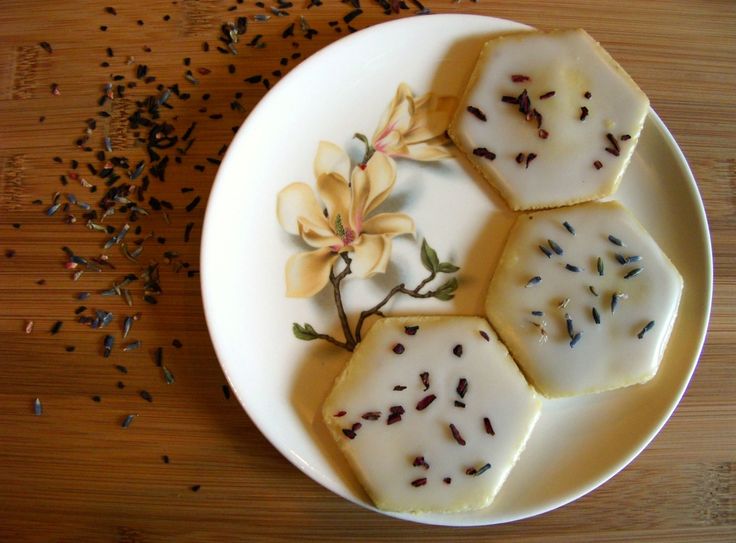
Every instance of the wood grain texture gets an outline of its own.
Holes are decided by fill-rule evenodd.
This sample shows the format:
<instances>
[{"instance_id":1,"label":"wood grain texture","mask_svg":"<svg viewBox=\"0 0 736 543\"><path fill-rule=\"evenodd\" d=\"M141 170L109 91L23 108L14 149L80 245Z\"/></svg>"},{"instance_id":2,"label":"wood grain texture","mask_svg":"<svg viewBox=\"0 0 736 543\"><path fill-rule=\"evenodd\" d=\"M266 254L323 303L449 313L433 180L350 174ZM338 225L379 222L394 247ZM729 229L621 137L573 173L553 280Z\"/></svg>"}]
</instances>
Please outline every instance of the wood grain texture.
<instances>
[{"instance_id":1,"label":"wood grain texture","mask_svg":"<svg viewBox=\"0 0 736 543\"><path fill-rule=\"evenodd\" d=\"M342 18L353 8L335 0L307 9L305 0L297 0L287 16L261 23L249 21L248 40L258 33L267 47L258 49L240 44L238 56L217 53L219 26L237 16L271 12L248 0L110 1L116 16L95 1L0 0L0 483L0 541L348 541L598 541L736 541L736 423L734 351L736 347L736 55L736 3L724 0L486 1L424 0L434 12L476 13L518 20L541 28L584 27L632 74L679 142L695 174L708 213L715 256L715 292L709 335L697 370L684 399L660 435L627 469L595 491L560 510L513 524L473 529L438 528L402 522L367 512L331 494L294 468L264 439L234 399L224 398L224 380L206 331L196 273L202 218L216 166L210 162L265 92L263 84L244 83L243 79L259 73L275 82L305 58L348 32ZM171 99L176 108L163 114L180 134L196 120L195 142L180 164L171 163L164 183L152 179L148 195L171 202L173 210L143 218L137 239L154 234L145 244L142 263L154 259L160 263L162 295L155 306L141 301L141 285L134 286L135 306L131 310L118 297L75 300L78 291L97 291L139 269L114 250L107 251L118 268L71 281L62 244L87 257L100 255L103 235L86 231L79 210L77 225L64 224L62 211L50 218L44 214L55 191L71 191L93 203L100 199L72 180L63 188L59 176L69 175L71 159L79 160L79 175L105 188L85 167L97 158L74 145L91 117L98 120L89 145L101 150L103 136L110 135L116 152L136 159L145 155L125 120L157 85L178 83L191 100ZM75 323L74 309L82 304L116 313L112 328L117 343L110 359L101 357L103 332ZM96 103L112 74L124 74L126 84L142 62L157 80L126 91L126 97L100 107ZM141 310L130 337L142 340L144 348L127 354L120 351L121 317ZM363 14L351 23L357 30L389 19L376 2L363 0ZM153 356L156 347L164 348L164 361L177 380L167 386ZM319 33L308 41L299 31L299 14ZM128 430L119 426L128 413L139 415ZM283 40L281 33L296 21L295 37ZM43 416L34 416L33 399L42 399ZM183 78L189 68L200 82L195 87ZM203 199L192 212L184 210L197 194ZM179 257L166 264L163 251L177 251ZM184 241L184 227L193 221L191 241ZM48 332L58 319L64 323L56 336ZM398 16L411 16L416 8L410 3ZM35 321L32 334L23 333L27 320ZM38 45L43 40L53 45L51 55ZM140 390L151 392L153 403L139 397ZM230 109L233 99L244 110ZM50 93L55 82L61 96ZM114 368L125 364L127 375Z\"/></svg>"}]
</instances>

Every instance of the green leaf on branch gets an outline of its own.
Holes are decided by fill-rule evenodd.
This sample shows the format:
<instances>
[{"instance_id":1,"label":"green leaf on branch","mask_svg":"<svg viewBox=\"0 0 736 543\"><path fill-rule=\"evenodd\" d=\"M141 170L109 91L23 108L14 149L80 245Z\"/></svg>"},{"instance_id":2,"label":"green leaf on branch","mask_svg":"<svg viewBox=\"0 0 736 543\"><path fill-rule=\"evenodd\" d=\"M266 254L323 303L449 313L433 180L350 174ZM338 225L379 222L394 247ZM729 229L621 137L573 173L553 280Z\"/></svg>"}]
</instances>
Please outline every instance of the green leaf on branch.
<instances>
[{"instance_id":1,"label":"green leaf on branch","mask_svg":"<svg viewBox=\"0 0 736 543\"><path fill-rule=\"evenodd\" d=\"M454 298L454 294L458 287L458 282L456 278L452 278L440 286L434 293L434 297L442 301L448 301Z\"/></svg>"},{"instance_id":2,"label":"green leaf on branch","mask_svg":"<svg viewBox=\"0 0 736 543\"><path fill-rule=\"evenodd\" d=\"M460 268L449 262L441 262L438 267L438 271L442 273L452 273L457 272Z\"/></svg>"},{"instance_id":3,"label":"green leaf on branch","mask_svg":"<svg viewBox=\"0 0 736 543\"><path fill-rule=\"evenodd\" d=\"M423 239L421 250L421 259L422 263L426 269L433 273L437 273L439 271L440 263L436 251L427 243L426 239Z\"/></svg>"},{"instance_id":4,"label":"green leaf on branch","mask_svg":"<svg viewBox=\"0 0 736 543\"><path fill-rule=\"evenodd\" d=\"M310 324L306 323L302 326L295 322L293 324L292 331L295 337L301 340L310 341L318 338L318 334Z\"/></svg>"},{"instance_id":5,"label":"green leaf on branch","mask_svg":"<svg viewBox=\"0 0 736 543\"><path fill-rule=\"evenodd\" d=\"M358 139L364 143L366 149L364 155L363 159L361 163L366 165L367 163L375 152L375 150L370 143L370 142L366 136L360 133L355 133L354 138Z\"/></svg>"}]
</instances>

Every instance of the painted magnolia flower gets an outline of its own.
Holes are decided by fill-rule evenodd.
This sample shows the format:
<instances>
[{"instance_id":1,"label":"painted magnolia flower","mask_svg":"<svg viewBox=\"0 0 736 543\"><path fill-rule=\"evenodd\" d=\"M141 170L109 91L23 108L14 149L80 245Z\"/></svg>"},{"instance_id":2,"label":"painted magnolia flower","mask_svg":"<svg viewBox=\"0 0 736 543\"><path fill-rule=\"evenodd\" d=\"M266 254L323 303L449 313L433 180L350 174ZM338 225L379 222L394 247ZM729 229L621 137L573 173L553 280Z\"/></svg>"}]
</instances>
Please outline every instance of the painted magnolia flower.
<instances>
[{"instance_id":1,"label":"painted magnolia flower","mask_svg":"<svg viewBox=\"0 0 736 543\"><path fill-rule=\"evenodd\" d=\"M449 157L450 153L444 145L449 141L445 133L457 104L457 98L450 96L439 97L431 93L427 94L416 100L407 84L402 83L388 109L385 113L372 139L372 145L376 151L395 157L402 157L422 161L432 161Z\"/></svg>"},{"instance_id":2,"label":"painted magnolia flower","mask_svg":"<svg viewBox=\"0 0 736 543\"><path fill-rule=\"evenodd\" d=\"M351 261L351 273L362 278L385 272L390 257L392 238L398 235L414 233L414 222L409 216L399 213L381 213L369 216L390 194L396 180L396 165L392 159L382 153L375 153L366 164L353 169L350 176L350 159L340 147L328 142L320 142L314 163L319 202L310 186L304 183L292 183L280 191L277 200L277 216L280 224L289 233L299 236L315 250L292 255L286 263L286 277L287 297L310 297L320 291L328 282L332 268L341 253L349 253Z\"/></svg>"}]
</instances>

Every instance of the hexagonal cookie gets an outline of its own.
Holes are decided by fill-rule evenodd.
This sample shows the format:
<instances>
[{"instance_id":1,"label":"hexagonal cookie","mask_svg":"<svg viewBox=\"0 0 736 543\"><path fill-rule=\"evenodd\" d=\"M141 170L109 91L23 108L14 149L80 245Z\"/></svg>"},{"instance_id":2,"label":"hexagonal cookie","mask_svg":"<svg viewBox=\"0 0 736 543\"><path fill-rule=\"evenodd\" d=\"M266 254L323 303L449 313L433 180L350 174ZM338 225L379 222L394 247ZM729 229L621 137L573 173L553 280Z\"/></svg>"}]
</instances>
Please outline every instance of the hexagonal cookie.
<instances>
[{"instance_id":1,"label":"hexagonal cookie","mask_svg":"<svg viewBox=\"0 0 736 543\"><path fill-rule=\"evenodd\" d=\"M540 412L540 401L486 320L478 317L400 317L382 319L374 324L366 338L360 343L344 371L338 378L323 407L323 417L361 483L379 508L395 511L436 512L478 509L491 503L523 448Z\"/></svg>"},{"instance_id":2,"label":"hexagonal cookie","mask_svg":"<svg viewBox=\"0 0 736 543\"><path fill-rule=\"evenodd\" d=\"M657 371L677 314L683 280L671 262L637 220L618 201L588 204L520 215L513 226L487 294L486 311L492 324L536 389L548 397L568 396L611 389L649 381Z\"/></svg>"},{"instance_id":3,"label":"hexagonal cookie","mask_svg":"<svg viewBox=\"0 0 736 543\"><path fill-rule=\"evenodd\" d=\"M485 45L448 132L455 143L515 210L547 208L598 199L613 193L633 153L648 110L648 98L614 59L583 30L545 32L526 32L495 38Z\"/></svg>"}]
</instances>

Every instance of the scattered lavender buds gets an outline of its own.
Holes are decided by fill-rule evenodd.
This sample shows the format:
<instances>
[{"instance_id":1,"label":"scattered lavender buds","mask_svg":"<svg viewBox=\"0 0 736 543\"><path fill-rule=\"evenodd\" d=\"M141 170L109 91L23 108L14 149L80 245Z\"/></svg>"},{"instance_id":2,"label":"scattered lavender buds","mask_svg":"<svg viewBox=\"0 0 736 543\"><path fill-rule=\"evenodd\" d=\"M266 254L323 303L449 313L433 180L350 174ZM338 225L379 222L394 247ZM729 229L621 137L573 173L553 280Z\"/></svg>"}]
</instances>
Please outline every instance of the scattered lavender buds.
<instances>
[{"instance_id":1,"label":"scattered lavender buds","mask_svg":"<svg viewBox=\"0 0 736 543\"><path fill-rule=\"evenodd\" d=\"M570 347L573 349L580 340L582 336L582 332L577 332L572 338L570 342Z\"/></svg>"},{"instance_id":2,"label":"scattered lavender buds","mask_svg":"<svg viewBox=\"0 0 736 543\"><path fill-rule=\"evenodd\" d=\"M611 154L615 156L619 156L620 152L620 148L618 143L615 138L611 133L607 133L606 136L607 140L611 143L611 147L606 147L605 150Z\"/></svg>"},{"instance_id":3,"label":"scattered lavender buds","mask_svg":"<svg viewBox=\"0 0 736 543\"><path fill-rule=\"evenodd\" d=\"M528 288L535 285L539 284L542 280L541 276L534 276L528 280L524 288Z\"/></svg>"},{"instance_id":4,"label":"scattered lavender buds","mask_svg":"<svg viewBox=\"0 0 736 543\"><path fill-rule=\"evenodd\" d=\"M432 394L430 394L419 401L416 405L416 409L417 411L421 411L425 409L436 399L436 395Z\"/></svg>"},{"instance_id":5,"label":"scattered lavender buds","mask_svg":"<svg viewBox=\"0 0 736 543\"><path fill-rule=\"evenodd\" d=\"M136 414L130 414L126 416L121 425L122 428L127 429L138 415Z\"/></svg>"},{"instance_id":6,"label":"scattered lavender buds","mask_svg":"<svg viewBox=\"0 0 736 543\"><path fill-rule=\"evenodd\" d=\"M457 393L461 399L464 398L468 388L468 382L466 378L460 378L457 385L456 390Z\"/></svg>"},{"instance_id":7,"label":"scattered lavender buds","mask_svg":"<svg viewBox=\"0 0 736 543\"><path fill-rule=\"evenodd\" d=\"M413 480L410 484L415 487L420 487L426 485L427 481L427 478L420 478Z\"/></svg>"},{"instance_id":8,"label":"scattered lavender buds","mask_svg":"<svg viewBox=\"0 0 736 543\"><path fill-rule=\"evenodd\" d=\"M643 270L643 268L637 268L630 270L625 276L624 274L624 279L628 279L634 277L635 277L640 274Z\"/></svg>"},{"instance_id":9,"label":"scattered lavender buds","mask_svg":"<svg viewBox=\"0 0 736 543\"><path fill-rule=\"evenodd\" d=\"M488 435L494 436L495 432L493 428L490 420L488 417L484 417L483 421L485 430Z\"/></svg>"},{"instance_id":10,"label":"scattered lavender buds","mask_svg":"<svg viewBox=\"0 0 736 543\"><path fill-rule=\"evenodd\" d=\"M35 398L34 403L34 415L37 416L41 416L43 413L43 409L41 401L39 398Z\"/></svg>"},{"instance_id":11,"label":"scattered lavender buds","mask_svg":"<svg viewBox=\"0 0 736 543\"><path fill-rule=\"evenodd\" d=\"M569 222L565 221L564 220L563 225L568 232L574 236L576 235L576 232L574 228Z\"/></svg>"},{"instance_id":12,"label":"scattered lavender buds","mask_svg":"<svg viewBox=\"0 0 736 543\"><path fill-rule=\"evenodd\" d=\"M566 313L564 317L566 322L566 328L569 336L572 338L574 337L573 322L569 314Z\"/></svg>"},{"instance_id":13,"label":"scattered lavender buds","mask_svg":"<svg viewBox=\"0 0 736 543\"><path fill-rule=\"evenodd\" d=\"M107 358L110 356L114 342L114 338L110 335L106 335L103 342L104 351L103 354L104 357Z\"/></svg>"},{"instance_id":14,"label":"scattered lavender buds","mask_svg":"<svg viewBox=\"0 0 736 543\"><path fill-rule=\"evenodd\" d=\"M479 333L484 340L488 342L489 340L490 342L490 338L488 334L488 333L483 330L480 330Z\"/></svg>"},{"instance_id":15,"label":"scattered lavender buds","mask_svg":"<svg viewBox=\"0 0 736 543\"><path fill-rule=\"evenodd\" d=\"M604 274L604 265L603 261L601 257L597 257L597 269L599 276L603 276Z\"/></svg>"},{"instance_id":16,"label":"scattered lavender buds","mask_svg":"<svg viewBox=\"0 0 736 543\"><path fill-rule=\"evenodd\" d=\"M129 316L126 316L124 320L123 327L123 339L127 338L133 323L133 318Z\"/></svg>"},{"instance_id":17,"label":"scattered lavender buds","mask_svg":"<svg viewBox=\"0 0 736 543\"><path fill-rule=\"evenodd\" d=\"M473 149L473 155L492 161L496 159L496 154L490 151L484 147L481 147Z\"/></svg>"},{"instance_id":18,"label":"scattered lavender buds","mask_svg":"<svg viewBox=\"0 0 736 543\"><path fill-rule=\"evenodd\" d=\"M459 344L454 346L452 353L457 357L461 357L463 353L463 349L462 345Z\"/></svg>"},{"instance_id":19,"label":"scattered lavender buds","mask_svg":"<svg viewBox=\"0 0 736 543\"><path fill-rule=\"evenodd\" d=\"M548 239L548 243L551 249L558 255L563 255L564 251L563 250L554 240Z\"/></svg>"},{"instance_id":20,"label":"scattered lavender buds","mask_svg":"<svg viewBox=\"0 0 736 543\"><path fill-rule=\"evenodd\" d=\"M452 436L459 445L464 446L466 445L466 442L455 425L451 423L449 426Z\"/></svg>"},{"instance_id":21,"label":"scattered lavender buds","mask_svg":"<svg viewBox=\"0 0 736 543\"><path fill-rule=\"evenodd\" d=\"M387 419L387 425L390 425L400 421L402 416L405 412L404 407L400 406L393 406L389 408L390 414Z\"/></svg>"},{"instance_id":22,"label":"scattered lavender buds","mask_svg":"<svg viewBox=\"0 0 736 543\"><path fill-rule=\"evenodd\" d=\"M483 474L490 469L491 469L491 465L490 463L486 463L482 467L475 469L476 468L471 468L469 469L473 469L473 473L469 475L472 475L476 477L479 476Z\"/></svg>"},{"instance_id":23,"label":"scattered lavender buds","mask_svg":"<svg viewBox=\"0 0 736 543\"><path fill-rule=\"evenodd\" d=\"M575 272L579 272L583 271L579 267L568 263L568 264L565 265L565 267L568 271Z\"/></svg>"},{"instance_id":24,"label":"scattered lavender buds","mask_svg":"<svg viewBox=\"0 0 736 543\"><path fill-rule=\"evenodd\" d=\"M140 340L136 340L129 343L123 347L123 352L128 352L139 349L141 347L142 343Z\"/></svg>"},{"instance_id":25,"label":"scattered lavender buds","mask_svg":"<svg viewBox=\"0 0 736 543\"><path fill-rule=\"evenodd\" d=\"M592 307L592 316L596 324L600 324L601 322L600 316L598 310L595 308L597 307Z\"/></svg>"},{"instance_id":26,"label":"scattered lavender buds","mask_svg":"<svg viewBox=\"0 0 736 543\"><path fill-rule=\"evenodd\" d=\"M545 247L541 245L539 245L539 248L547 258L551 258L552 254L552 252L548 249Z\"/></svg>"},{"instance_id":27,"label":"scattered lavender buds","mask_svg":"<svg viewBox=\"0 0 736 543\"><path fill-rule=\"evenodd\" d=\"M422 383L424 386L424 391L428 390L430 388L429 373L427 372L422 372L420 375L420 379Z\"/></svg>"},{"instance_id":28,"label":"scattered lavender buds","mask_svg":"<svg viewBox=\"0 0 736 543\"><path fill-rule=\"evenodd\" d=\"M474 106L468 106L466 110L480 120L485 122L487 119L486 115L478 108Z\"/></svg>"},{"instance_id":29,"label":"scattered lavender buds","mask_svg":"<svg viewBox=\"0 0 736 543\"><path fill-rule=\"evenodd\" d=\"M623 242L618 238L615 236L611 234L608 235L608 240L615 245L620 247L624 247L625 246Z\"/></svg>"},{"instance_id":30,"label":"scattered lavender buds","mask_svg":"<svg viewBox=\"0 0 736 543\"><path fill-rule=\"evenodd\" d=\"M427 470L431 467L430 466L426 461L424 457L425 456L418 456L416 457L415 457L412 463L413 468L414 467L422 467Z\"/></svg>"},{"instance_id":31,"label":"scattered lavender buds","mask_svg":"<svg viewBox=\"0 0 736 543\"><path fill-rule=\"evenodd\" d=\"M655 323L656 322L652 320L647 323L641 330L637 335L638 340L639 339L643 339L644 335L648 332L654 327Z\"/></svg>"},{"instance_id":32,"label":"scattered lavender buds","mask_svg":"<svg viewBox=\"0 0 736 543\"><path fill-rule=\"evenodd\" d=\"M614 292L616 293L612 294L610 308L611 306L611 313L614 313L616 308L618 304L619 299L621 299L625 298L625 294L618 292Z\"/></svg>"}]
</instances>

